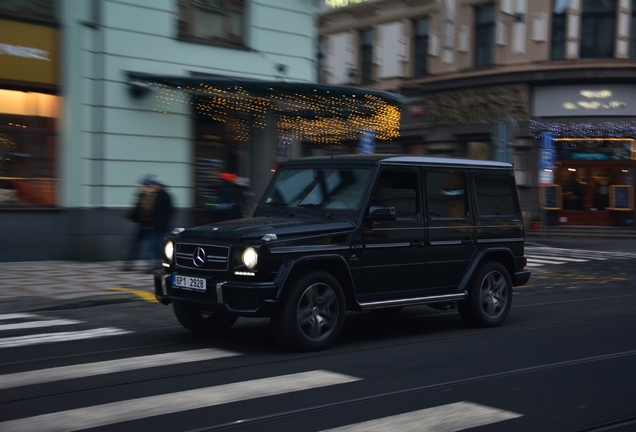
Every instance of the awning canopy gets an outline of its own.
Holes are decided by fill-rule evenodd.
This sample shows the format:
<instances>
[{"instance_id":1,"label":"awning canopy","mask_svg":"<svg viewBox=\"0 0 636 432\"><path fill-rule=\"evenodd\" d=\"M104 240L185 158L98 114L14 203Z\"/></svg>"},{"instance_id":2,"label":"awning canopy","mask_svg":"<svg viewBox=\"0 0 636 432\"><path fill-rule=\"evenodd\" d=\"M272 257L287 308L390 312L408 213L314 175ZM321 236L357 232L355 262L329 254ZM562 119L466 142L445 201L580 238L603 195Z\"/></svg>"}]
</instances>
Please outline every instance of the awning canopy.
<instances>
[{"instance_id":1,"label":"awning canopy","mask_svg":"<svg viewBox=\"0 0 636 432\"><path fill-rule=\"evenodd\" d=\"M159 112L168 112L180 103L195 104L198 112L219 121L232 118L242 124L237 139L249 140L249 130L253 127L261 128L266 126L269 112L274 112L279 133L301 140L328 143L338 143L344 140L356 139L363 133L373 132L376 138L386 140L399 136L400 117L401 107L405 100L401 95L372 89L277 81L263 81L204 76L167 76L130 72L129 83L134 94L140 96L154 89Z\"/></svg>"}]
</instances>

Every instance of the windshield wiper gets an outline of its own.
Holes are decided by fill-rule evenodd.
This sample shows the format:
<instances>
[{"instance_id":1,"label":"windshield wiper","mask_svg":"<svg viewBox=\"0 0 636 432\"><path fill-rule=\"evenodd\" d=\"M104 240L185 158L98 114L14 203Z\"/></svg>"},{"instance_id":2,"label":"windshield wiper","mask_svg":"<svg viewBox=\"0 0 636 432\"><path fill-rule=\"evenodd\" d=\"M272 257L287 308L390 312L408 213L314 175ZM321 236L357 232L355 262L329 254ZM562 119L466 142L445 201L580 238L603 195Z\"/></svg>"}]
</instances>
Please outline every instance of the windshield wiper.
<instances>
[{"instance_id":1,"label":"windshield wiper","mask_svg":"<svg viewBox=\"0 0 636 432\"><path fill-rule=\"evenodd\" d=\"M324 210L324 209L317 205L312 203L313 204L302 204L297 207L308 208L312 208L317 210L324 215L329 219L334 220L335 218Z\"/></svg>"},{"instance_id":2,"label":"windshield wiper","mask_svg":"<svg viewBox=\"0 0 636 432\"><path fill-rule=\"evenodd\" d=\"M287 209L287 204L283 203L275 202L268 202L270 203L266 203L265 205L279 208L286 212L286 213L292 217L296 217L295 216L291 211Z\"/></svg>"}]
</instances>

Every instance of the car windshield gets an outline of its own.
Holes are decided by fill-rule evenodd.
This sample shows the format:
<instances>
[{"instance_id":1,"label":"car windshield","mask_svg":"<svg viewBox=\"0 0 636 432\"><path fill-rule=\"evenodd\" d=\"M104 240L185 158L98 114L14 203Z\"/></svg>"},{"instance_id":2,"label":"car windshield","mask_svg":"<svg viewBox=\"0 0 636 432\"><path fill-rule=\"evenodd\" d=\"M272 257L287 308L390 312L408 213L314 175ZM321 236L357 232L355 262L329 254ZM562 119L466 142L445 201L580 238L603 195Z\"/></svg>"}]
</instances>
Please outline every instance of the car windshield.
<instances>
[{"instance_id":1,"label":"car windshield","mask_svg":"<svg viewBox=\"0 0 636 432\"><path fill-rule=\"evenodd\" d=\"M360 206L362 198L370 173L370 169L360 168L297 168L293 169L283 169L278 172L274 184L264 202L264 206L283 207L290 209L299 208L322 208L332 210L339 210L352 211L357 210Z\"/></svg>"}]
</instances>

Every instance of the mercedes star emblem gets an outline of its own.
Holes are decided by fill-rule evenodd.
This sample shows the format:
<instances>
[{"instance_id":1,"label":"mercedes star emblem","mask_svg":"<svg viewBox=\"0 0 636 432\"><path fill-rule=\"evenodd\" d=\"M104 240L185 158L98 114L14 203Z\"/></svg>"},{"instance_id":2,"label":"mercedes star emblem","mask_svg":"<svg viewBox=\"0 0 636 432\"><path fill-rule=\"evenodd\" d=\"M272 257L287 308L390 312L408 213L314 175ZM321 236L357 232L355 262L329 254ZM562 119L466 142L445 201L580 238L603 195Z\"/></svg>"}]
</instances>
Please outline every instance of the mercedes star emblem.
<instances>
[{"instance_id":1,"label":"mercedes star emblem","mask_svg":"<svg viewBox=\"0 0 636 432\"><path fill-rule=\"evenodd\" d=\"M198 247L194 250L192 260L195 266L197 267L201 267L205 264L206 260L206 254L204 249L200 247Z\"/></svg>"}]
</instances>

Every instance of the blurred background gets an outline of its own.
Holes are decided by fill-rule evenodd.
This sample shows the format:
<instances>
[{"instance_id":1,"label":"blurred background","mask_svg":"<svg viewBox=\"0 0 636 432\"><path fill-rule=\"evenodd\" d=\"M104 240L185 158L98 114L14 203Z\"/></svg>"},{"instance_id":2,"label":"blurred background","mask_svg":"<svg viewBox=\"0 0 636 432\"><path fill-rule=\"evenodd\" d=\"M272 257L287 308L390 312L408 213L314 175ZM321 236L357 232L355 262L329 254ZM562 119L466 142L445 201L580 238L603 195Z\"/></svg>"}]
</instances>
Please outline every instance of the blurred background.
<instances>
[{"instance_id":1,"label":"blurred background","mask_svg":"<svg viewBox=\"0 0 636 432\"><path fill-rule=\"evenodd\" d=\"M167 186L178 212L173 225L186 227L214 221L209 202L222 177L237 179L251 192L253 207L279 163L291 158L352 153L394 153L496 160L514 162L524 218L555 225L634 227L634 172L636 168L636 3L632 0L505 0L489 1L421 0L0 0L0 261L50 260L122 260L131 228L119 222L133 204L138 180L144 174L156 174Z\"/></svg>"}]
</instances>

